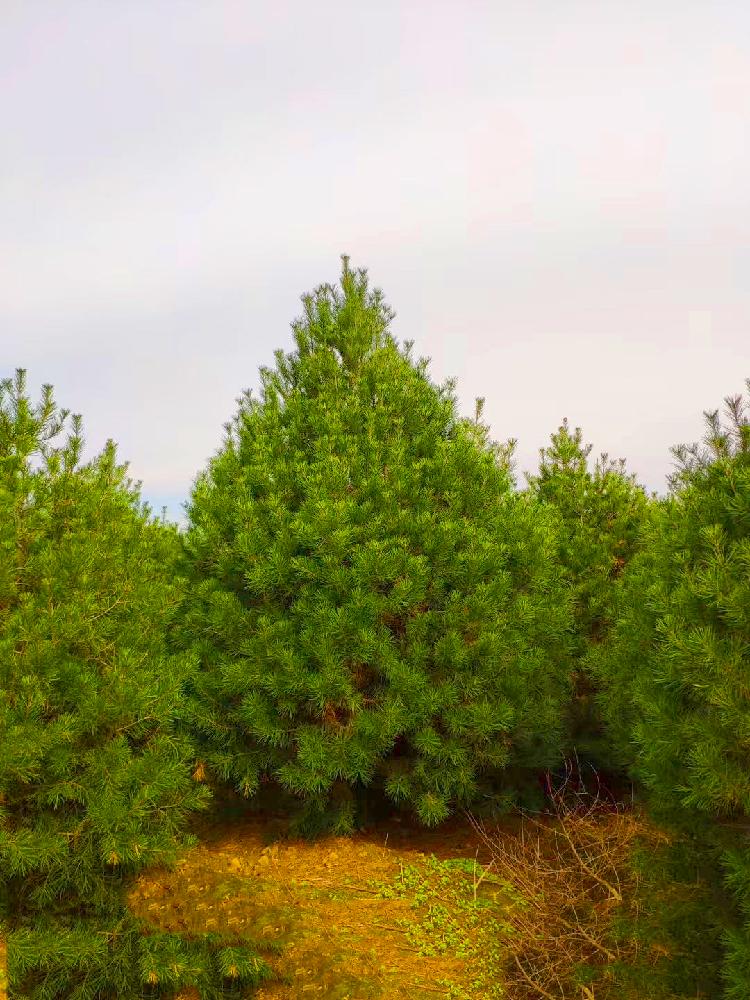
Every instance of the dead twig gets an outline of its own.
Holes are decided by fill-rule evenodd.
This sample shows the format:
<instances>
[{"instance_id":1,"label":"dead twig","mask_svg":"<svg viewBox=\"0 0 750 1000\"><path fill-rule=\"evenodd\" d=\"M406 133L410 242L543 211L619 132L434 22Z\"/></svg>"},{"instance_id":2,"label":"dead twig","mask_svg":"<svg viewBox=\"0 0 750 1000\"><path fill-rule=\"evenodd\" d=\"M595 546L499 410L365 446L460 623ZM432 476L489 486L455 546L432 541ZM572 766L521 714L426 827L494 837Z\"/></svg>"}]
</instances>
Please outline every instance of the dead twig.
<instances>
[{"instance_id":1,"label":"dead twig","mask_svg":"<svg viewBox=\"0 0 750 1000\"><path fill-rule=\"evenodd\" d=\"M521 832L516 836L489 827L471 815L469 820L492 856L482 878L491 870L510 896L504 917L509 930L504 942L508 953L507 994L526 1000L598 1000L613 983L612 971L615 964L631 962L637 955L638 942L612 933L616 917L635 913L636 875L630 860L638 839L652 835L643 821L621 805L603 798L598 778L593 793L581 786L578 761L569 764L557 789L549 787L550 809L543 815L522 814ZM593 979L583 985L575 974L583 967L593 972Z\"/></svg>"}]
</instances>

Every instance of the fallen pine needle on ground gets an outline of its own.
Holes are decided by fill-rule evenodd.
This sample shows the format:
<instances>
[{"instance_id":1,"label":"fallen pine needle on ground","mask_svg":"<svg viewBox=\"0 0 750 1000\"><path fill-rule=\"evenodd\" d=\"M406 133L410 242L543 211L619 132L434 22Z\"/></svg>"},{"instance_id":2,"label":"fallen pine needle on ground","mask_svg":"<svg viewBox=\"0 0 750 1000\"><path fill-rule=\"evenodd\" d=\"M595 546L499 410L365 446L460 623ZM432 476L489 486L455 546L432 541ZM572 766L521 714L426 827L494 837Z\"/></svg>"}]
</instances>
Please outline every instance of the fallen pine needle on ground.
<instances>
[{"instance_id":1,"label":"fallen pine needle on ground","mask_svg":"<svg viewBox=\"0 0 750 1000\"><path fill-rule=\"evenodd\" d=\"M456 823L451 829L432 832L401 829L395 824L375 833L313 841L287 840L267 844L265 826L257 820L231 824L187 854L173 872L153 872L138 881L128 901L134 913L159 928L189 935L209 931L255 942L279 977L258 989L257 1000L294 1000L318 996L333 1000L410 1000L421 995L470 1000L503 996L499 975L505 900L498 886L484 878L478 894L476 884L482 873L479 838L468 823Z\"/></svg>"}]
</instances>

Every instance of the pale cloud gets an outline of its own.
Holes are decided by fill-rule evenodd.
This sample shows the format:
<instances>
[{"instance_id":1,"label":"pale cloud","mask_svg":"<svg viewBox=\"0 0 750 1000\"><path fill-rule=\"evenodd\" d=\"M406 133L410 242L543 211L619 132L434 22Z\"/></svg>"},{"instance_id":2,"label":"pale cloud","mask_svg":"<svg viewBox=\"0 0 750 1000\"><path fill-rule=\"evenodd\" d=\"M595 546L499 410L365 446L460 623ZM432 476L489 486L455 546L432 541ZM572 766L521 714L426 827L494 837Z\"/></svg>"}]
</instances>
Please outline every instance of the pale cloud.
<instances>
[{"instance_id":1,"label":"pale cloud","mask_svg":"<svg viewBox=\"0 0 750 1000\"><path fill-rule=\"evenodd\" d=\"M491 2L277 3L168 1L39 3L6 3L0 16L0 369L27 366L33 383L55 382L61 402L84 412L91 449L114 436L148 496L177 510L195 473L217 446L236 397L278 347L289 347L300 294L337 276L341 251L367 267L398 313L393 330L432 358L435 378L457 375L463 409L482 394L495 436L519 438L519 468L532 468L538 448L566 414L598 448L623 457L651 488L662 489L670 466L669 445L701 434L701 411L741 388L750 370L750 188L750 9L746 4Z\"/></svg>"}]
</instances>

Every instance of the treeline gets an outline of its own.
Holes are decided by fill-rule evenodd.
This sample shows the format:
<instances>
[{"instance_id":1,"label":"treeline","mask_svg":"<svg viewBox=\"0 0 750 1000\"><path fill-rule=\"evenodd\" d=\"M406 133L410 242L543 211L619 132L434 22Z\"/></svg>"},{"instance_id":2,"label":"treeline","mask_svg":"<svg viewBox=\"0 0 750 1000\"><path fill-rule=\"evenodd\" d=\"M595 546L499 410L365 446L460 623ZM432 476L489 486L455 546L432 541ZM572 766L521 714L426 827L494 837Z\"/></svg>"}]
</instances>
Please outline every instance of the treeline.
<instances>
[{"instance_id":1,"label":"treeline","mask_svg":"<svg viewBox=\"0 0 750 1000\"><path fill-rule=\"evenodd\" d=\"M608 977L611 997L750 997L750 523L750 428L741 398L729 400L726 422L711 412L704 445L675 449L677 468L667 498L650 497L620 462L592 461L580 431L562 423L523 489L513 475L513 444L493 443L478 406L473 420L459 416L453 384L434 385L426 365L388 332L392 314L378 291L345 260L339 286L323 285L304 298L304 315L293 324L296 349L261 371L261 392L244 394L219 450L194 483L184 533L152 515L111 446L84 463L81 421L56 406L50 386L36 405L28 396L23 371L0 386L0 927L8 942L11 996L43 1000L167 996L193 985L207 998L251 990L270 972L256 949L222 934L186 939L138 924L124 905L127 886L145 866L170 863L187 842L190 815L211 805L211 791L229 787L251 800L264 788L274 789L300 832L350 831L388 803L433 826L461 808L493 816L517 806L543 807L544 776L572 757L621 783L632 781L639 807L670 833L659 856L632 858L642 875L641 918L620 931L642 938L641 961Z\"/></svg>"}]
</instances>

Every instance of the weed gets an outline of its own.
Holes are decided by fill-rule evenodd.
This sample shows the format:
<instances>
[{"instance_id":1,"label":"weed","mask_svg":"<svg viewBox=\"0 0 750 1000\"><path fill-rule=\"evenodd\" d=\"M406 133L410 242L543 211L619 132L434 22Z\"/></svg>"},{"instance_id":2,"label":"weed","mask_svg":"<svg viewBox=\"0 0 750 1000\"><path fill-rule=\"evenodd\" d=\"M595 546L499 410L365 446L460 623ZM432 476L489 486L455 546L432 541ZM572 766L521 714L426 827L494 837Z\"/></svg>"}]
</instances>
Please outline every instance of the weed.
<instances>
[{"instance_id":1,"label":"weed","mask_svg":"<svg viewBox=\"0 0 750 1000\"><path fill-rule=\"evenodd\" d=\"M409 945L423 957L450 956L463 962L468 970L467 982L459 983L452 979L439 979L435 984L445 989L448 1000L493 1000L507 996L501 983L507 954L503 941L512 930L503 915L511 901L503 883L472 859L441 860L431 856L420 863L401 866L393 882L376 884L381 898L407 899L412 909L420 912L417 919L398 921Z\"/></svg>"}]
</instances>

